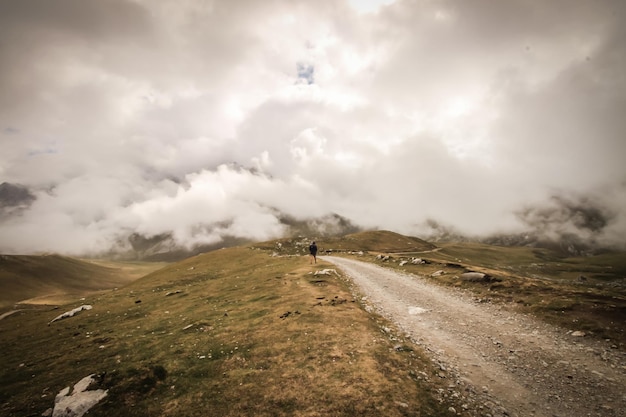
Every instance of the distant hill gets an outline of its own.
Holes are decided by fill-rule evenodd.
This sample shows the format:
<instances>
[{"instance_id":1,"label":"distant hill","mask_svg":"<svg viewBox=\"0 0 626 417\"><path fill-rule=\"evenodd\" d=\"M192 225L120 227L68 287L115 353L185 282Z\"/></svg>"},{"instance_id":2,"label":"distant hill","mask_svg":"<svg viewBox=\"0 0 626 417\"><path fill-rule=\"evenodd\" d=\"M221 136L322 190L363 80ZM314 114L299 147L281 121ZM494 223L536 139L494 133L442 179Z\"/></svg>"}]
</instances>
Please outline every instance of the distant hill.
<instances>
[{"instance_id":1,"label":"distant hill","mask_svg":"<svg viewBox=\"0 0 626 417\"><path fill-rule=\"evenodd\" d=\"M65 300L69 296L78 296L95 291L113 288L127 283L131 280L137 278L128 268L121 270L119 264L108 266L57 255L32 256L20 255L0 255L0 309L9 307L16 303L25 301L36 302L35 298L45 298L40 302ZM155 263L155 267L161 267Z\"/></svg>"},{"instance_id":2,"label":"distant hill","mask_svg":"<svg viewBox=\"0 0 626 417\"><path fill-rule=\"evenodd\" d=\"M389 231L366 231L335 237L315 237L317 236L279 239L255 244L255 247L266 249L273 249L282 253L293 254L304 254L308 253L308 247L311 241L315 240L319 248L320 252L331 251L339 252L354 251L393 253L406 252L416 252L432 250L437 246L416 237L407 236Z\"/></svg>"},{"instance_id":3,"label":"distant hill","mask_svg":"<svg viewBox=\"0 0 626 417\"><path fill-rule=\"evenodd\" d=\"M383 231L368 231L351 234L338 238L332 238L325 242L325 249L348 251L355 251L386 252L390 253L399 252L415 252L431 250L436 248L435 245L416 237L404 235L389 231L381 230Z\"/></svg>"}]
</instances>

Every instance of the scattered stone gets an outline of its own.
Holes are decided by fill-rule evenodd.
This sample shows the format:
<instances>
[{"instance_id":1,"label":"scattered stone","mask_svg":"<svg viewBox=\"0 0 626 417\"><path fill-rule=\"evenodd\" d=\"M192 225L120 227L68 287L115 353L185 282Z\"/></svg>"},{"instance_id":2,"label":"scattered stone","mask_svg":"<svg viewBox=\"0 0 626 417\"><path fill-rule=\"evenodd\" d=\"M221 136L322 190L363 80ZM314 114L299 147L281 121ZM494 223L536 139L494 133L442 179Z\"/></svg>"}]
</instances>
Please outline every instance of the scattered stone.
<instances>
[{"instance_id":1,"label":"scattered stone","mask_svg":"<svg viewBox=\"0 0 626 417\"><path fill-rule=\"evenodd\" d=\"M142 301L141 300L137 300L136 299L135 304L140 304Z\"/></svg>"},{"instance_id":2,"label":"scattered stone","mask_svg":"<svg viewBox=\"0 0 626 417\"><path fill-rule=\"evenodd\" d=\"M400 262L399 265L401 267L407 264L409 262L405 260L404 260Z\"/></svg>"},{"instance_id":3,"label":"scattered stone","mask_svg":"<svg viewBox=\"0 0 626 417\"><path fill-rule=\"evenodd\" d=\"M182 329L184 330L187 330L194 326L194 324L190 324L186 326Z\"/></svg>"},{"instance_id":4,"label":"scattered stone","mask_svg":"<svg viewBox=\"0 0 626 417\"><path fill-rule=\"evenodd\" d=\"M585 332L579 331L575 331L571 333L571 336L576 337L583 337L587 334Z\"/></svg>"},{"instance_id":5,"label":"scattered stone","mask_svg":"<svg viewBox=\"0 0 626 417\"><path fill-rule=\"evenodd\" d=\"M84 310L91 310L93 307L90 305L83 305L74 309L64 313L58 316L48 323L50 324L56 321L71 317L72 317L79 312L83 311Z\"/></svg>"},{"instance_id":6,"label":"scattered stone","mask_svg":"<svg viewBox=\"0 0 626 417\"><path fill-rule=\"evenodd\" d=\"M426 263L420 258L412 258L411 263L415 265L420 264Z\"/></svg>"},{"instance_id":7,"label":"scattered stone","mask_svg":"<svg viewBox=\"0 0 626 417\"><path fill-rule=\"evenodd\" d=\"M456 409L453 407L449 407L448 410L451 413L456 414Z\"/></svg>"},{"instance_id":8,"label":"scattered stone","mask_svg":"<svg viewBox=\"0 0 626 417\"><path fill-rule=\"evenodd\" d=\"M49 408L41 414L42 416L43 417L48 417L52 416L53 410L52 408Z\"/></svg>"},{"instance_id":9,"label":"scattered stone","mask_svg":"<svg viewBox=\"0 0 626 417\"><path fill-rule=\"evenodd\" d=\"M468 272L460 275L461 278L467 281L473 282L488 281L488 277L486 274L477 272Z\"/></svg>"},{"instance_id":10,"label":"scattered stone","mask_svg":"<svg viewBox=\"0 0 626 417\"><path fill-rule=\"evenodd\" d=\"M169 296L181 293L183 291L181 290L175 290L177 291L168 292L164 295L166 296Z\"/></svg>"},{"instance_id":11,"label":"scattered stone","mask_svg":"<svg viewBox=\"0 0 626 417\"><path fill-rule=\"evenodd\" d=\"M94 373L82 379L74 385L72 392L70 396L70 387L63 388L55 398L55 404L52 413L52 417L81 417L100 401L107 396L108 391L100 389L94 390L88 390L89 386L95 382Z\"/></svg>"},{"instance_id":12,"label":"scattered stone","mask_svg":"<svg viewBox=\"0 0 626 417\"><path fill-rule=\"evenodd\" d=\"M431 274L431 277L438 277L445 274L445 271L441 270L439 270Z\"/></svg>"},{"instance_id":13,"label":"scattered stone","mask_svg":"<svg viewBox=\"0 0 626 417\"><path fill-rule=\"evenodd\" d=\"M330 275L333 273L336 275L338 275L335 269L325 269L321 270L315 271L314 275Z\"/></svg>"}]
</instances>

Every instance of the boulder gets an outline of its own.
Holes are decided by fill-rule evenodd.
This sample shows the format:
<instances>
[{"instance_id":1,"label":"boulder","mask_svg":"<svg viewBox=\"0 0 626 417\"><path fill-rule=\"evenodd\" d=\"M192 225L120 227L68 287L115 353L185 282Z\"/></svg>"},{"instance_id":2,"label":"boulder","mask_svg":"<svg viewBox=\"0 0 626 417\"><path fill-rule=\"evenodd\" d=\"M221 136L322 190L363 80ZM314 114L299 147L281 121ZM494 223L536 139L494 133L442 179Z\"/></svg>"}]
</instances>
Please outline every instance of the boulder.
<instances>
[{"instance_id":1,"label":"boulder","mask_svg":"<svg viewBox=\"0 0 626 417\"><path fill-rule=\"evenodd\" d=\"M82 379L74 385L71 395L69 386L60 391L56 397L52 417L82 417L90 409L100 401L107 396L108 391L100 389L94 390L88 390L89 386L95 381L92 374Z\"/></svg>"}]
</instances>

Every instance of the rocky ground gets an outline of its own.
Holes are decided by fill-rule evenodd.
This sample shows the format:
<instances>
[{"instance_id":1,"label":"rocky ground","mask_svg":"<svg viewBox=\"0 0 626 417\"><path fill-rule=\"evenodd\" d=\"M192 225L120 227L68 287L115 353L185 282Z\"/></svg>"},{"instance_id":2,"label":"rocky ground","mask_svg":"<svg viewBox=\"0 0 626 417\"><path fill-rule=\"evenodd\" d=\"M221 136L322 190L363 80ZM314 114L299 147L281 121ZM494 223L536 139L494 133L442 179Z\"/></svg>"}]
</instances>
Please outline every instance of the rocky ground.
<instances>
[{"instance_id":1,"label":"rocky ground","mask_svg":"<svg viewBox=\"0 0 626 417\"><path fill-rule=\"evenodd\" d=\"M452 411L461 416L568 417L598 416L607 417L626 416L626 354L609 341L592 340L576 329L560 329L472 297L462 292L439 287L416 275L404 274L371 264L338 257L322 257L338 266L355 284L355 291L365 302L368 307L391 320L406 332L407 336L426 350L440 369L437 377L449 380L448 390L440 390L440 397L461 405Z\"/></svg>"}]
</instances>

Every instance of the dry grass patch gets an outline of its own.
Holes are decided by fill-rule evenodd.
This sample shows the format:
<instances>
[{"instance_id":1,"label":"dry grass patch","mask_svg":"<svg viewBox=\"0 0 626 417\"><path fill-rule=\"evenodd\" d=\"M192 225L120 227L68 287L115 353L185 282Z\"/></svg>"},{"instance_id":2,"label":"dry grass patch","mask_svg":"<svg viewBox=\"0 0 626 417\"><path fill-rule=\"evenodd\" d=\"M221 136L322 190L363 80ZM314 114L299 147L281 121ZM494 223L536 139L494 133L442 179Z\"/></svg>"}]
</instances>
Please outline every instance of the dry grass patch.
<instances>
[{"instance_id":1,"label":"dry grass patch","mask_svg":"<svg viewBox=\"0 0 626 417\"><path fill-rule=\"evenodd\" d=\"M0 372L0 414L8 416L39 415L53 404L54 395L64 387L91 373L100 374L99 387L109 390L109 396L89 413L93 416L123 415L130 416L223 416L412 415L447 416L449 405L435 399L439 378L416 378L416 375L434 375L431 365L416 348L393 349L399 342L411 347L409 342L381 331L381 326L392 327L381 318L368 314L352 296L345 281L337 275L313 275L314 271L330 267L322 262L311 266L306 257L271 257L271 252L246 248L232 248L200 255L157 271L121 289L89 298L83 302L95 307L69 319L47 325L60 312L48 310L21 312L0 321L0 361L6 365Z\"/></svg>"}]
</instances>

